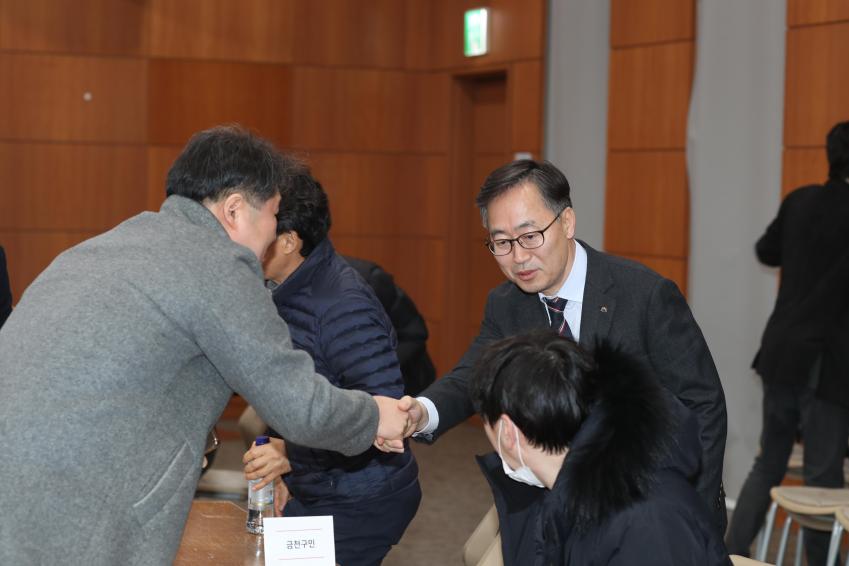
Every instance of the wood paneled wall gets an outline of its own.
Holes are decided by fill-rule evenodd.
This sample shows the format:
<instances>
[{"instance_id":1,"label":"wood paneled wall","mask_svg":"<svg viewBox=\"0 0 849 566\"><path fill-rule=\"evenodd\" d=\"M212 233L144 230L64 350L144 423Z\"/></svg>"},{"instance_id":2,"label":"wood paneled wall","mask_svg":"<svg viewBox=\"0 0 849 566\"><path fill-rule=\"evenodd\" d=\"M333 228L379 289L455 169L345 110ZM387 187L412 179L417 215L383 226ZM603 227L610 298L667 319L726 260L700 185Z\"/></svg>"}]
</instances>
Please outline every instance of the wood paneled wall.
<instances>
[{"instance_id":1,"label":"wood paneled wall","mask_svg":"<svg viewBox=\"0 0 849 566\"><path fill-rule=\"evenodd\" d=\"M605 247L608 252L636 259L676 282L682 291L686 293L689 238L689 197L685 155L687 118L693 74L694 54L695 3L691 0L613 0L611 6L611 43L608 120L608 150L605 229Z\"/></svg>"},{"instance_id":2,"label":"wood paneled wall","mask_svg":"<svg viewBox=\"0 0 849 566\"><path fill-rule=\"evenodd\" d=\"M825 136L835 123L849 119L849 8L849 4L843 0L788 0L786 56L783 170L782 195L805 184L824 182L827 178L828 166L825 151Z\"/></svg>"},{"instance_id":3,"label":"wood paneled wall","mask_svg":"<svg viewBox=\"0 0 849 566\"><path fill-rule=\"evenodd\" d=\"M469 215L455 214L458 190L470 210L472 191L459 187L451 171L475 164L458 162L455 101L458 78L480 72L503 72L507 78L507 110L503 162L513 150L541 153L545 0L491 0L491 53L471 60L462 56L463 11L478 4L465 0L15 0L0 0L0 179L0 195L8 210L0 219L0 242L7 250L15 299L59 252L145 209L157 209L164 197L164 177L172 161L192 133L220 123L240 122L308 160L329 192L334 219L332 235L339 251L374 259L390 270L421 308L432 328L431 349L441 371L457 361L444 328L458 325L456 285L458 263L452 249L466 246L468 230L458 231L456 222L468 222Z\"/></svg>"}]
</instances>

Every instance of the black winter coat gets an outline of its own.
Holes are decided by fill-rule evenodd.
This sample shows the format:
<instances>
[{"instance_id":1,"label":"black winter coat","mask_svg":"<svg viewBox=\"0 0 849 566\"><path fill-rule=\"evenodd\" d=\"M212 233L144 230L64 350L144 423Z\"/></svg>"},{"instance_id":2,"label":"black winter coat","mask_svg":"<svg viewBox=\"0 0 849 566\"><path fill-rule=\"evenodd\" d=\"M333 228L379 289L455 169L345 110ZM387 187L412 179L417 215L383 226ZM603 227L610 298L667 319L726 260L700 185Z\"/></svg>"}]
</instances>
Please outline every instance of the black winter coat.
<instances>
[{"instance_id":1,"label":"black winter coat","mask_svg":"<svg viewBox=\"0 0 849 566\"><path fill-rule=\"evenodd\" d=\"M778 214L756 245L757 258L764 264L781 268L781 281L775 306L764 331L760 350L753 365L764 381L800 385L807 383L816 360L820 359L822 363L816 387L818 397L849 407L849 322L849 201L849 183L833 179L824 184L804 187L789 193L782 203Z\"/></svg>"},{"instance_id":2,"label":"black winter coat","mask_svg":"<svg viewBox=\"0 0 849 566\"><path fill-rule=\"evenodd\" d=\"M404 382L404 393L414 397L435 381L436 371L427 350L426 343L429 335L425 320L410 297L394 281L393 277L376 263L363 259L346 256L342 256L360 275L371 287L389 317L397 335L398 344L396 350Z\"/></svg>"},{"instance_id":3,"label":"black winter coat","mask_svg":"<svg viewBox=\"0 0 849 566\"><path fill-rule=\"evenodd\" d=\"M493 489L500 520L504 565L587 566L726 566L731 564L723 542L716 532L712 517L690 480L698 473L701 453L697 423L691 412L647 376L636 373L632 375L605 375L602 395L574 438L552 491L527 486L513 481L503 473L498 455L493 453L480 459L481 466Z\"/></svg>"},{"instance_id":4,"label":"black winter coat","mask_svg":"<svg viewBox=\"0 0 849 566\"><path fill-rule=\"evenodd\" d=\"M398 398L403 395L403 383L395 350L396 338L390 321L371 289L350 265L336 253L329 239L324 239L306 258L296 271L272 290L272 297L280 315L288 324L294 347L305 351L314 359L316 371L338 387ZM389 494L416 481L418 473L416 462L409 450L401 454L387 454L372 448L357 456L346 457L337 452L314 449L287 442L288 455L293 470L283 478L293 496L307 504L320 501L324 504L360 501Z\"/></svg>"}]
</instances>

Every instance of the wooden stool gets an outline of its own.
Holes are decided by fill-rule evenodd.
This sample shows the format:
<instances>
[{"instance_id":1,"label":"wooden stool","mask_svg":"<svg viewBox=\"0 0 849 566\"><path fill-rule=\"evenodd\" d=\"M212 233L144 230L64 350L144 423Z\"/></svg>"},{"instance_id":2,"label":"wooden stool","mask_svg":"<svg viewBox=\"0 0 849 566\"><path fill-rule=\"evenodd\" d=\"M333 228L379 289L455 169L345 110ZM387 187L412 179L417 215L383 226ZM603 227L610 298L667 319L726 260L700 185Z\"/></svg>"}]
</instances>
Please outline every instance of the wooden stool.
<instances>
[{"instance_id":1,"label":"wooden stool","mask_svg":"<svg viewBox=\"0 0 849 566\"><path fill-rule=\"evenodd\" d=\"M791 524L795 520L800 526L825 532L832 532L835 511L849 505L849 489L823 488L803 486L779 486L771 489L770 493L773 503L767 516L764 536L757 554L757 559L762 561L766 560L766 554L778 507L784 509L788 514L783 526L776 564L782 566ZM796 566L801 565L801 555L803 544L803 532L800 528L798 537L795 558Z\"/></svg>"},{"instance_id":2,"label":"wooden stool","mask_svg":"<svg viewBox=\"0 0 849 566\"><path fill-rule=\"evenodd\" d=\"M835 512L834 517L834 522L827 561L826 564L833 565L836 560L839 552L842 534L845 529L849 529L849 507L843 507ZM847 564L849 564L849 558L847 558Z\"/></svg>"}]
</instances>

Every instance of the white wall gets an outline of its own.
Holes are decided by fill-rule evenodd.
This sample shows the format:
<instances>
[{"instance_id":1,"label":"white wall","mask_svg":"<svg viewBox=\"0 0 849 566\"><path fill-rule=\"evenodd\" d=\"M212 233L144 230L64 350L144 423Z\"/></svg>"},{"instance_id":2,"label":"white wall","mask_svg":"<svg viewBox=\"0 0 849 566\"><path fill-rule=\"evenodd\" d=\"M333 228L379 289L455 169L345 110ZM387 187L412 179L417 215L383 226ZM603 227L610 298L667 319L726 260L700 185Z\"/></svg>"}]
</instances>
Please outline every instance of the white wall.
<instances>
[{"instance_id":1,"label":"white wall","mask_svg":"<svg viewBox=\"0 0 849 566\"><path fill-rule=\"evenodd\" d=\"M548 18L548 50L546 56L545 148L543 156L564 171L570 183L577 220L577 235L597 249L603 249L604 217L609 46L610 0L550 0Z\"/></svg>"},{"instance_id":2,"label":"white wall","mask_svg":"<svg viewBox=\"0 0 849 566\"><path fill-rule=\"evenodd\" d=\"M688 129L688 159L691 199L691 243L689 269L689 302L712 350L725 390L728 412L728 435L725 465L726 489L731 499L735 499L756 455L761 424L761 383L750 367L777 290L776 272L759 266L752 247L777 211L780 199L786 0L698 0L695 78Z\"/></svg>"}]
</instances>

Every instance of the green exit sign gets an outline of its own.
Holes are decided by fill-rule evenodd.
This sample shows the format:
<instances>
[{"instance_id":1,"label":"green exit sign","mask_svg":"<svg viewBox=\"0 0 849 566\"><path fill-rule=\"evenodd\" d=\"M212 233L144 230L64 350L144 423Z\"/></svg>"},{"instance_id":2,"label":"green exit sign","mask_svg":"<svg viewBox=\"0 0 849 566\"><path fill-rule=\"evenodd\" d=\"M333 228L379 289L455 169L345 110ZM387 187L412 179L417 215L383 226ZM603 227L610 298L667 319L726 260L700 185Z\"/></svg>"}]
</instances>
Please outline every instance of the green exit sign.
<instances>
[{"instance_id":1,"label":"green exit sign","mask_svg":"<svg viewBox=\"0 0 849 566\"><path fill-rule=\"evenodd\" d=\"M464 56L471 57L483 55L488 52L488 8L476 8L478 9L466 10L464 18Z\"/></svg>"}]
</instances>

